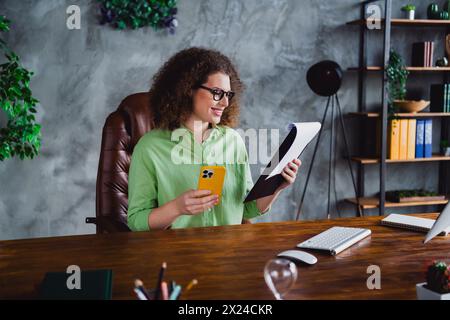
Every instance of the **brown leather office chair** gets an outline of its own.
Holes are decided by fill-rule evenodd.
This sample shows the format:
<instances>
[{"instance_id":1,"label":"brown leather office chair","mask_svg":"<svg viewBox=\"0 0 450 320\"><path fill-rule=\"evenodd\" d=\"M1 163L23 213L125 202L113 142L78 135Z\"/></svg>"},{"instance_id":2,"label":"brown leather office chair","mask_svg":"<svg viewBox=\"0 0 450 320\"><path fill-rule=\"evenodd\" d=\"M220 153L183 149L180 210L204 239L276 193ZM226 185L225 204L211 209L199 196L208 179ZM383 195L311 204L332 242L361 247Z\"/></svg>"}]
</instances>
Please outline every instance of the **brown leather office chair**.
<instances>
[{"instance_id":1,"label":"brown leather office chair","mask_svg":"<svg viewBox=\"0 0 450 320\"><path fill-rule=\"evenodd\" d=\"M96 218L86 218L86 223L95 223L97 233L104 233L125 232L130 231L127 224L128 194L128 175L132 154L134 147L140 138L153 127L153 116L149 101L149 93L146 92L133 94L125 98L120 104L116 111L110 114L107 118L103 128L101 149L98 170L96 188ZM242 223L251 223L244 219Z\"/></svg>"},{"instance_id":2,"label":"brown leather office chair","mask_svg":"<svg viewBox=\"0 0 450 320\"><path fill-rule=\"evenodd\" d=\"M96 218L87 218L86 223L96 223L97 233L106 233L130 231L127 225L128 193L128 173L130 165L131 157L134 147L140 138L153 127L153 118L149 102L149 93L145 92L133 94L127 97L122 101L117 109L107 117L103 130L96 186Z\"/></svg>"}]
</instances>

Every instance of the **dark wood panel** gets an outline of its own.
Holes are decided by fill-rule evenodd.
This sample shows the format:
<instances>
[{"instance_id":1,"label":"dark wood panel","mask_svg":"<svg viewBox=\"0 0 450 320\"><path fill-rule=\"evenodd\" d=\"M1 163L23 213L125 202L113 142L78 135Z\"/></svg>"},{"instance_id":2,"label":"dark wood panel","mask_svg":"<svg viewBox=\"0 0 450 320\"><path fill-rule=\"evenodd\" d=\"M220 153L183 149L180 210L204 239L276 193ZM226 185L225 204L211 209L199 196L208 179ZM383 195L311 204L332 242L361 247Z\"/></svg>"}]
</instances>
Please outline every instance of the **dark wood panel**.
<instances>
[{"instance_id":1,"label":"dark wood panel","mask_svg":"<svg viewBox=\"0 0 450 320\"><path fill-rule=\"evenodd\" d=\"M269 299L273 298L263 279L263 270L265 263L281 251L294 248L296 244L334 225L371 228L373 235L336 256L315 252L319 262L314 266L298 265L299 276L295 286L286 299L415 299L415 284L424 280L425 264L433 259L447 256L450 249L450 237L439 237L426 245L422 244L423 234L379 226L380 217L340 219L327 221L264 223L222 227L159 231L144 233L128 233L104 235L92 235L5 241L0 241L0 298L36 298L35 286L40 283L46 271L64 271L68 265L77 264L83 269L110 268L114 270L113 299L135 299L132 289L134 278L141 278L148 287L156 282L159 268L163 260L168 263L166 278L176 281L185 287L192 278L198 278L199 284L185 295L182 299ZM368 265L377 264L381 267L381 290L368 290L366 286Z\"/></svg>"}]
</instances>

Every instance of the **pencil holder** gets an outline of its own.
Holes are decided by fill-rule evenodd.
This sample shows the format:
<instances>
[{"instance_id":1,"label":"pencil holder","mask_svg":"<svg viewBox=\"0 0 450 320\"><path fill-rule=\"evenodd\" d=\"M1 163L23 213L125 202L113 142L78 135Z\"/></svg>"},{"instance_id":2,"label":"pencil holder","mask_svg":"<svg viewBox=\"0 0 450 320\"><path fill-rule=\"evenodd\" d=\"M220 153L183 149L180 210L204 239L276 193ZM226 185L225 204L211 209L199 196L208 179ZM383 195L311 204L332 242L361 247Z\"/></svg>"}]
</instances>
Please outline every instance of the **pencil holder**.
<instances>
[{"instance_id":1,"label":"pencil holder","mask_svg":"<svg viewBox=\"0 0 450 320\"><path fill-rule=\"evenodd\" d=\"M156 289L149 289L147 290L146 291L148 296L150 300L155 300L155 295Z\"/></svg>"},{"instance_id":2,"label":"pencil holder","mask_svg":"<svg viewBox=\"0 0 450 320\"><path fill-rule=\"evenodd\" d=\"M181 295L181 287L177 285L172 285L174 286L169 286L168 295L169 300L179 300L179 299ZM159 292L158 299L155 299L156 289L147 289L146 292L149 299L150 300L164 300L163 297L163 295L161 291ZM175 294L174 292L175 290Z\"/></svg>"}]
</instances>

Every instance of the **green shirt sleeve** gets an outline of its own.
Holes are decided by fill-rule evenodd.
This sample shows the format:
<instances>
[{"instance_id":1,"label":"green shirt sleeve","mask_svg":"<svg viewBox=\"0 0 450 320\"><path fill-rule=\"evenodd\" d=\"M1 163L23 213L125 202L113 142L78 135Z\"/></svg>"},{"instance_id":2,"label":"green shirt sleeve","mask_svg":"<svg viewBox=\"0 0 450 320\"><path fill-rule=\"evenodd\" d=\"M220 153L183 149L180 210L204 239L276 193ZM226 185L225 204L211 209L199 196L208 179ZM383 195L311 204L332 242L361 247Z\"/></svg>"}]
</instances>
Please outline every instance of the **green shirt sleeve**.
<instances>
[{"instance_id":1,"label":"green shirt sleeve","mask_svg":"<svg viewBox=\"0 0 450 320\"><path fill-rule=\"evenodd\" d=\"M128 199L128 211L127 220L129 228L133 231L145 231L149 230L148 219L150 213L152 209L157 207L157 184L154 166L149 158L150 157L145 157L145 152L149 152L143 147L143 143L138 143L135 147L132 157L129 172Z\"/></svg>"}]
</instances>

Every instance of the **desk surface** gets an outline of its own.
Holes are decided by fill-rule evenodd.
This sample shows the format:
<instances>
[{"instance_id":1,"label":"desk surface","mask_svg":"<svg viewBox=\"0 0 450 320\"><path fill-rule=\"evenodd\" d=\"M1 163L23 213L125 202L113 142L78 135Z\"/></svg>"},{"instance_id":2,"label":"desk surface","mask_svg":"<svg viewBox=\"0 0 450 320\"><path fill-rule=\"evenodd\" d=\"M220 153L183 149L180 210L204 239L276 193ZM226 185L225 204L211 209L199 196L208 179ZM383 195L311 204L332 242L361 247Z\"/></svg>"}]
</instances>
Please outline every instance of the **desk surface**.
<instances>
[{"instance_id":1,"label":"desk surface","mask_svg":"<svg viewBox=\"0 0 450 320\"><path fill-rule=\"evenodd\" d=\"M438 237L425 245L421 244L425 234L379 226L380 217L369 217L316 221L265 223L233 226L119 234L74 236L5 241L0 241L0 298L32 298L36 296L35 289L47 271L65 271L68 265L77 264L82 269L110 268L114 271L113 299L135 299L132 287L135 278L141 278L148 287L156 282L161 263L166 260L168 267L165 278L185 286L193 278L198 278L199 284L183 296L184 299L274 299L264 281L263 270L265 263L282 251L295 248L296 244L334 225L371 228L372 235L336 256L313 251L319 261L314 266L298 265L299 276L295 286L287 295L288 299L416 299L415 284L423 281L426 264L435 258L447 258L450 250L450 237ZM374 264L381 267L381 290L368 290L366 284L368 276L367 267ZM436 215L423 215L432 218Z\"/></svg>"}]
</instances>

